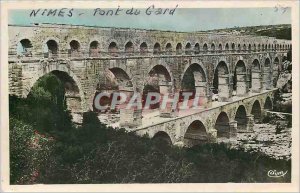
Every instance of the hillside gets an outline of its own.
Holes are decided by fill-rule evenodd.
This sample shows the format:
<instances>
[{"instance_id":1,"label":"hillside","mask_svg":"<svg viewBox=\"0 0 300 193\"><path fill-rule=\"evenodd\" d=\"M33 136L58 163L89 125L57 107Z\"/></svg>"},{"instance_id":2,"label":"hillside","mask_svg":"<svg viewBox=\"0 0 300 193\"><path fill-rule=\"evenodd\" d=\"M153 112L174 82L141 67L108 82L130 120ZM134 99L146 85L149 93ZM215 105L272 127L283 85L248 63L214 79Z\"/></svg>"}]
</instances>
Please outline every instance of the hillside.
<instances>
[{"instance_id":1,"label":"hillside","mask_svg":"<svg viewBox=\"0 0 300 193\"><path fill-rule=\"evenodd\" d=\"M231 34L250 35L255 35L266 36L275 37L278 39L284 39L291 40L291 25L289 24L282 24L278 25L272 25L258 26L238 27L222 29L218 29L206 31L209 32L220 33Z\"/></svg>"}]
</instances>

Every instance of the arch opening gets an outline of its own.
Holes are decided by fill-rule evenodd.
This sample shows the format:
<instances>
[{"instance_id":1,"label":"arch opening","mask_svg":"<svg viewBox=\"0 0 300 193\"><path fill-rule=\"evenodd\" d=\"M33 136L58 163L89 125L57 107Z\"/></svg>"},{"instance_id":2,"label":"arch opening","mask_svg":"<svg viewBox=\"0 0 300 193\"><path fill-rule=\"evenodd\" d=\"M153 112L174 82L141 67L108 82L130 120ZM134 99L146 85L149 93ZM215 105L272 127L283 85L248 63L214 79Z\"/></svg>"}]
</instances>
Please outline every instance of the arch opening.
<instances>
[{"instance_id":1,"label":"arch opening","mask_svg":"<svg viewBox=\"0 0 300 193\"><path fill-rule=\"evenodd\" d=\"M143 42L140 46L140 51L141 55L145 55L148 51L148 47L146 43L147 42Z\"/></svg>"},{"instance_id":2,"label":"arch opening","mask_svg":"<svg viewBox=\"0 0 300 193\"><path fill-rule=\"evenodd\" d=\"M203 50L205 54L208 50L208 45L205 43L203 46Z\"/></svg>"},{"instance_id":3,"label":"arch opening","mask_svg":"<svg viewBox=\"0 0 300 193\"><path fill-rule=\"evenodd\" d=\"M179 42L176 46L176 54L178 55L182 54L182 44L180 43Z\"/></svg>"},{"instance_id":4,"label":"arch opening","mask_svg":"<svg viewBox=\"0 0 300 193\"><path fill-rule=\"evenodd\" d=\"M276 87L277 81L279 76L280 70L279 60L277 56L274 60L273 69L273 82L272 80L273 84L273 87Z\"/></svg>"},{"instance_id":5,"label":"arch opening","mask_svg":"<svg viewBox=\"0 0 300 193\"><path fill-rule=\"evenodd\" d=\"M213 53L215 52L215 44L213 43L212 42L210 51Z\"/></svg>"},{"instance_id":6,"label":"arch opening","mask_svg":"<svg viewBox=\"0 0 300 193\"><path fill-rule=\"evenodd\" d=\"M231 97L231 93L230 86L229 70L226 63L223 61L220 61L215 69L213 83L213 93L216 94L216 97L214 98L218 98L218 101L222 102L226 101Z\"/></svg>"},{"instance_id":7,"label":"arch opening","mask_svg":"<svg viewBox=\"0 0 300 193\"><path fill-rule=\"evenodd\" d=\"M154 135L152 139L156 141L162 142L163 143L167 145L172 145L172 141L170 137L167 133L163 131L160 131L158 132Z\"/></svg>"},{"instance_id":8,"label":"arch opening","mask_svg":"<svg viewBox=\"0 0 300 193\"><path fill-rule=\"evenodd\" d=\"M247 122L248 124L246 110L244 106L242 105L240 105L237 110L236 113L235 117L235 121L237 121L237 127L238 131L243 131L247 130Z\"/></svg>"},{"instance_id":9,"label":"arch opening","mask_svg":"<svg viewBox=\"0 0 300 193\"><path fill-rule=\"evenodd\" d=\"M206 143L208 141L208 137L205 126L204 125L201 121L197 120L195 120L189 125L187 130L184 136L183 142L184 140L184 145L190 147L200 144Z\"/></svg>"},{"instance_id":10,"label":"arch opening","mask_svg":"<svg viewBox=\"0 0 300 193\"><path fill-rule=\"evenodd\" d=\"M97 41L92 41L90 44L90 46L89 53L91 57L98 57L100 53L99 46L99 42Z\"/></svg>"},{"instance_id":11,"label":"arch opening","mask_svg":"<svg viewBox=\"0 0 300 193\"><path fill-rule=\"evenodd\" d=\"M153 54L156 55L160 54L161 52L161 47L159 43L155 43L153 50Z\"/></svg>"},{"instance_id":12,"label":"arch opening","mask_svg":"<svg viewBox=\"0 0 300 193\"><path fill-rule=\"evenodd\" d=\"M183 97L182 92L190 92L194 94L188 98L191 99L195 98L195 95L199 97L199 104L200 106L206 103L207 87L207 83L206 76L204 70L199 64L195 63L192 63L186 70L183 75L181 85L180 96L179 101L183 101ZM192 105L192 101L191 103L188 103L188 105Z\"/></svg>"},{"instance_id":13,"label":"arch opening","mask_svg":"<svg viewBox=\"0 0 300 193\"><path fill-rule=\"evenodd\" d=\"M239 60L236 65L234 73L233 82L233 89L235 92L236 93L232 95L243 96L248 92L247 84L246 69L245 63L241 60Z\"/></svg>"},{"instance_id":14,"label":"arch opening","mask_svg":"<svg viewBox=\"0 0 300 193\"><path fill-rule=\"evenodd\" d=\"M58 56L58 45L56 41L54 40L48 40L46 44L47 48L47 50L45 54L45 57L48 58L57 58Z\"/></svg>"},{"instance_id":15,"label":"arch opening","mask_svg":"<svg viewBox=\"0 0 300 193\"><path fill-rule=\"evenodd\" d=\"M125 54L128 55L132 55L134 52L134 46L132 42L130 41L126 43L125 46Z\"/></svg>"},{"instance_id":16,"label":"arch opening","mask_svg":"<svg viewBox=\"0 0 300 193\"><path fill-rule=\"evenodd\" d=\"M271 65L270 59L268 58L266 58L264 63L263 76L263 88L264 90L268 90L271 89L272 83L271 85L272 79L272 73L270 63Z\"/></svg>"},{"instance_id":17,"label":"arch opening","mask_svg":"<svg viewBox=\"0 0 300 193\"><path fill-rule=\"evenodd\" d=\"M200 52L200 47L199 43L196 43L194 49L194 54L199 54Z\"/></svg>"},{"instance_id":18,"label":"arch opening","mask_svg":"<svg viewBox=\"0 0 300 193\"><path fill-rule=\"evenodd\" d=\"M253 93L254 92L260 92L261 88L261 74L259 61L256 59L252 62L251 69L250 78L251 82L250 83L250 87Z\"/></svg>"},{"instance_id":19,"label":"arch opening","mask_svg":"<svg viewBox=\"0 0 300 193\"><path fill-rule=\"evenodd\" d=\"M80 55L80 45L78 41L74 40L73 40L68 44L70 45L69 56L74 57L79 57Z\"/></svg>"},{"instance_id":20,"label":"arch opening","mask_svg":"<svg viewBox=\"0 0 300 193\"><path fill-rule=\"evenodd\" d=\"M258 100L256 100L253 105L252 108L251 113L254 117L254 121L255 123L259 123L261 120L262 113L261 110L261 106Z\"/></svg>"},{"instance_id":21,"label":"arch opening","mask_svg":"<svg viewBox=\"0 0 300 193\"><path fill-rule=\"evenodd\" d=\"M217 137L220 138L229 138L230 136L230 130L229 119L226 113L225 112L221 112L218 116L215 124L215 128L217 131Z\"/></svg>"},{"instance_id":22,"label":"arch opening","mask_svg":"<svg viewBox=\"0 0 300 193\"><path fill-rule=\"evenodd\" d=\"M118 47L116 43L114 42L112 42L109 44L108 51L110 55L115 57L119 55L117 53L118 51Z\"/></svg>"},{"instance_id":23,"label":"arch opening","mask_svg":"<svg viewBox=\"0 0 300 193\"><path fill-rule=\"evenodd\" d=\"M166 55L171 55L172 53L172 47L171 43L167 43L165 50Z\"/></svg>"},{"instance_id":24,"label":"arch opening","mask_svg":"<svg viewBox=\"0 0 300 193\"><path fill-rule=\"evenodd\" d=\"M144 106L149 92L152 92L165 95L171 93L172 85L172 81L171 76L168 70L162 65L156 65L150 70L148 74L148 78L144 84L142 101L143 103L142 105ZM151 109L156 109L160 107L160 103L158 102L150 106Z\"/></svg>"},{"instance_id":25,"label":"arch opening","mask_svg":"<svg viewBox=\"0 0 300 193\"><path fill-rule=\"evenodd\" d=\"M70 111L72 117L72 121L76 123L81 123L82 121L82 116L83 110L82 106L83 98L81 95L79 87L77 83L71 75L66 72L58 70L54 70L52 71L47 73L40 77L39 78L33 85L30 89L30 90L27 96L28 97L32 94L32 90L40 79L48 75L54 75L61 83L63 87L63 96L56 96L56 102L58 106L62 107L67 110ZM48 85L47 87L51 90L56 92L57 94L58 92L59 85L56 83L52 83L55 81L51 78L46 80L43 84Z\"/></svg>"},{"instance_id":26,"label":"arch opening","mask_svg":"<svg viewBox=\"0 0 300 193\"><path fill-rule=\"evenodd\" d=\"M189 43L187 43L185 49L185 53L186 55L190 55L192 53L191 44Z\"/></svg>"},{"instance_id":27,"label":"arch opening","mask_svg":"<svg viewBox=\"0 0 300 193\"><path fill-rule=\"evenodd\" d=\"M268 96L265 101L264 108L266 110L272 110L273 108L272 102L269 96Z\"/></svg>"},{"instance_id":28,"label":"arch opening","mask_svg":"<svg viewBox=\"0 0 300 193\"><path fill-rule=\"evenodd\" d=\"M27 57L31 57L32 55L32 47L33 47L30 40L28 39L22 39L19 43L18 41L17 48L17 55L21 56L20 55Z\"/></svg>"}]
</instances>

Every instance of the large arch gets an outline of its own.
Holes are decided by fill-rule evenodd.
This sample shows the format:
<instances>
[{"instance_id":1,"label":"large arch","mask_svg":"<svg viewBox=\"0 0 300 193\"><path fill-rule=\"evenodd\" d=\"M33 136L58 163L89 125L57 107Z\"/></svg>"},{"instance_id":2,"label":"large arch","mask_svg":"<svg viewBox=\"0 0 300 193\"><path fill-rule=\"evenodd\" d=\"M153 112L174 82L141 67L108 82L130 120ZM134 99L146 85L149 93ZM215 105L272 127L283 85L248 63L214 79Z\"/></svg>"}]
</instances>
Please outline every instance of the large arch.
<instances>
[{"instance_id":1,"label":"large arch","mask_svg":"<svg viewBox=\"0 0 300 193\"><path fill-rule=\"evenodd\" d=\"M260 64L258 59L254 59L254 61L252 63L251 67L250 80L251 78L250 87L252 92L254 92L259 93L261 90L261 71Z\"/></svg>"},{"instance_id":2,"label":"large arch","mask_svg":"<svg viewBox=\"0 0 300 193\"><path fill-rule=\"evenodd\" d=\"M254 122L257 123L261 121L262 114L260 102L257 100L253 103L251 111L251 113L254 117Z\"/></svg>"},{"instance_id":3,"label":"large arch","mask_svg":"<svg viewBox=\"0 0 300 193\"><path fill-rule=\"evenodd\" d=\"M98 93L107 93L107 95L112 96L113 93L117 92L121 92L127 96L127 97L132 95L135 89L131 80L131 76L124 70L121 68L117 67L113 67L111 68L107 68L103 73L97 86L96 90L93 101L94 100ZM112 112L119 112L123 105L120 105L114 109L108 109ZM102 97L100 103L104 101L105 97ZM93 109L98 112L98 109L95 109L93 105ZM104 112L106 111L102 111L100 112Z\"/></svg>"},{"instance_id":4,"label":"large arch","mask_svg":"<svg viewBox=\"0 0 300 193\"><path fill-rule=\"evenodd\" d=\"M238 131L246 131L247 129L247 125L248 121L247 120L247 116L246 109L244 105L240 105L237 110L235 116L235 121L237 121L237 127Z\"/></svg>"},{"instance_id":5,"label":"large arch","mask_svg":"<svg viewBox=\"0 0 300 193\"><path fill-rule=\"evenodd\" d=\"M263 75L263 89L265 90L267 90L271 89L272 83L271 85L272 79L271 64L271 62L269 58L266 58L264 62Z\"/></svg>"},{"instance_id":6,"label":"large arch","mask_svg":"<svg viewBox=\"0 0 300 193\"><path fill-rule=\"evenodd\" d=\"M195 96L199 97L198 105L202 106L202 105L208 101L206 101L207 89L207 79L205 71L201 65L197 63L193 63L186 68L182 76L181 80L181 91L186 92L186 91L194 93L193 94L191 98L194 98Z\"/></svg>"},{"instance_id":7,"label":"large arch","mask_svg":"<svg viewBox=\"0 0 300 193\"><path fill-rule=\"evenodd\" d=\"M244 96L248 91L247 82L246 71L246 67L245 63L241 60L239 60L236 65L235 68L233 80L233 90L235 90L237 96Z\"/></svg>"},{"instance_id":8,"label":"large arch","mask_svg":"<svg viewBox=\"0 0 300 193\"><path fill-rule=\"evenodd\" d=\"M76 123L81 123L82 119L82 113L88 110L86 105L85 98L80 82L80 81L74 73L64 65L61 65L57 66L56 64L52 65L53 64L48 64L47 67L46 67L36 74L36 75L30 83L27 88L25 88L26 92L24 93L26 97L28 96L32 88L37 81L42 77L50 73L54 75L64 84L65 94L65 99L68 111L69 109L70 111L72 116L72 120Z\"/></svg>"},{"instance_id":9,"label":"large arch","mask_svg":"<svg viewBox=\"0 0 300 193\"><path fill-rule=\"evenodd\" d=\"M164 95L168 95L166 94L172 93L172 78L171 74L167 68L165 66L161 65L154 65L148 73L148 79L147 77L144 84L143 93L143 101L145 101L144 99L146 98L149 92L153 92L158 93ZM153 108L159 108L159 102L155 105L153 105Z\"/></svg>"},{"instance_id":10,"label":"large arch","mask_svg":"<svg viewBox=\"0 0 300 193\"><path fill-rule=\"evenodd\" d=\"M170 137L166 132L162 131L157 131L159 132L155 133L152 139L158 141L160 141L168 145L172 145L172 141Z\"/></svg>"},{"instance_id":11,"label":"large arch","mask_svg":"<svg viewBox=\"0 0 300 193\"><path fill-rule=\"evenodd\" d=\"M274 60L273 65L273 87L276 87L277 82L279 74L280 68L279 59L277 56Z\"/></svg>"},{"instance_id":12,"label":"large arch","mask_svg":"<svg viewBox=\"0 0 300 193\"><path fill-rule=\"evenodd\" d=\"M218 94L218 101L222 102L226 101L230 98L232 93L231 92L230 84L229 69L227 65L224 61L220 61L216 67L214 73L214 77L213 82L214 92Z\"/></svg>"},{"instance_id":13,"label":"large arch","mask_svg":"<svg viewBox=\"0 0 300 193\"><path fill-rule=\"evenodd\" d=\"M273 108L273 104L271 99L268 95L267 97L264 104L264 109L267 110L272 110Z\"/></svg>"},{"instance_id":14,"label":"large arch","mask_svg":"<svg viewBox=\"0 0 300 193\"><path fill-rule=\"evenodd\" d=\"M199 144L204 143L208 141L208 137L205 126L204 125L200 120L195 120L188 126L188 130L187 128L185 135L184 133L184 140L183 138L184 145L190 147Z\"/></svg>"},{"instance_id":15,"label":"large arch","mask_svg":"<svg viewBox=\"0 0 300 193\"><path fill-rule=\"evenodd\" d=\"M217 131L217 137L220 138L229 138L230 136L230 130L229 119L228 115L224 112L221 112L218 116L215 124L215 128Z\"/></svg>"}]
</instances>

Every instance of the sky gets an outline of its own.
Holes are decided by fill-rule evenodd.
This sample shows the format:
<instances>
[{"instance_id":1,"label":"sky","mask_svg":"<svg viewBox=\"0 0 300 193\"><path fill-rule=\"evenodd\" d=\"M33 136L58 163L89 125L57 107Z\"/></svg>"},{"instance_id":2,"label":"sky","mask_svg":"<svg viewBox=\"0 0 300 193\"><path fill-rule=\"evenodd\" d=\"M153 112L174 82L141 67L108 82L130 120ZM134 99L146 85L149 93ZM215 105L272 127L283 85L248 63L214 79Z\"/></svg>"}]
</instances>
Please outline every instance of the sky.
<instances>
[{"instance_id":1,"label":"sky","mask_svg":"<svg viewBox=\"0 0 300 193\"><path fill-rule=\"evenodd\" d=\"M241 27L246 26L270 25L279 24L291 24L291 12L290 8L286 9L266 8L187 8L176 8L172 16L167 13L163 15L156 15L151 12L150 16L146 14L146 9L138 9L141 13L138 15L125 14L128 9L120 8L123 9L117 13L120 15L100 15L104 10L107 14L108 9L102 9L95 14L95 9L75 9L71 11L72 15L70 13L70 9L62 9L60 16L58 16L59 8L54 15L47 16L49 9L42 15L44 11L43 9L37 12L35 17L31 16L32 10L11 10L9 13L9 24L24 25L29 25L33 23L51 23L66 24L109 27L118 27L131 28L150 29L165 30L189 32L192 31L203 31L207 30L228 28L237 26ZM116 9L113 9L115 14ZM148 9L153 11L153 9Z\"/></svg>"}]
</instances>

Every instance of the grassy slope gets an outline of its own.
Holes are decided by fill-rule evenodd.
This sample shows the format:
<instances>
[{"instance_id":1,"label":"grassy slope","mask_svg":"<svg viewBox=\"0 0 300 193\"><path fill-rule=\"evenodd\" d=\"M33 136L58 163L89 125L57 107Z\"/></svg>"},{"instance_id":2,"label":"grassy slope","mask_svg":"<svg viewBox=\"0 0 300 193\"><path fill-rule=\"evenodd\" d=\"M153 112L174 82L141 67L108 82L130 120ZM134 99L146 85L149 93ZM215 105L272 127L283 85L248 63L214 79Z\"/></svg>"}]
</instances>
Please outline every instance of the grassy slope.
<instances>
[{"instance_id":1,"label":"grassy slope","mask_svg":"<svg viewBox=\"0 0 300 193\"><path fill-rule=\"evenodd\" d=\"M279 25L275 25L259 26L239 27L223 29L209 30L208 32L227 33L237 33L243 35L255 35L266 36L275 37L278 39L284 39L291 40L291 25L287 24L283 24Z\"/></svg>"}]
</instances>

